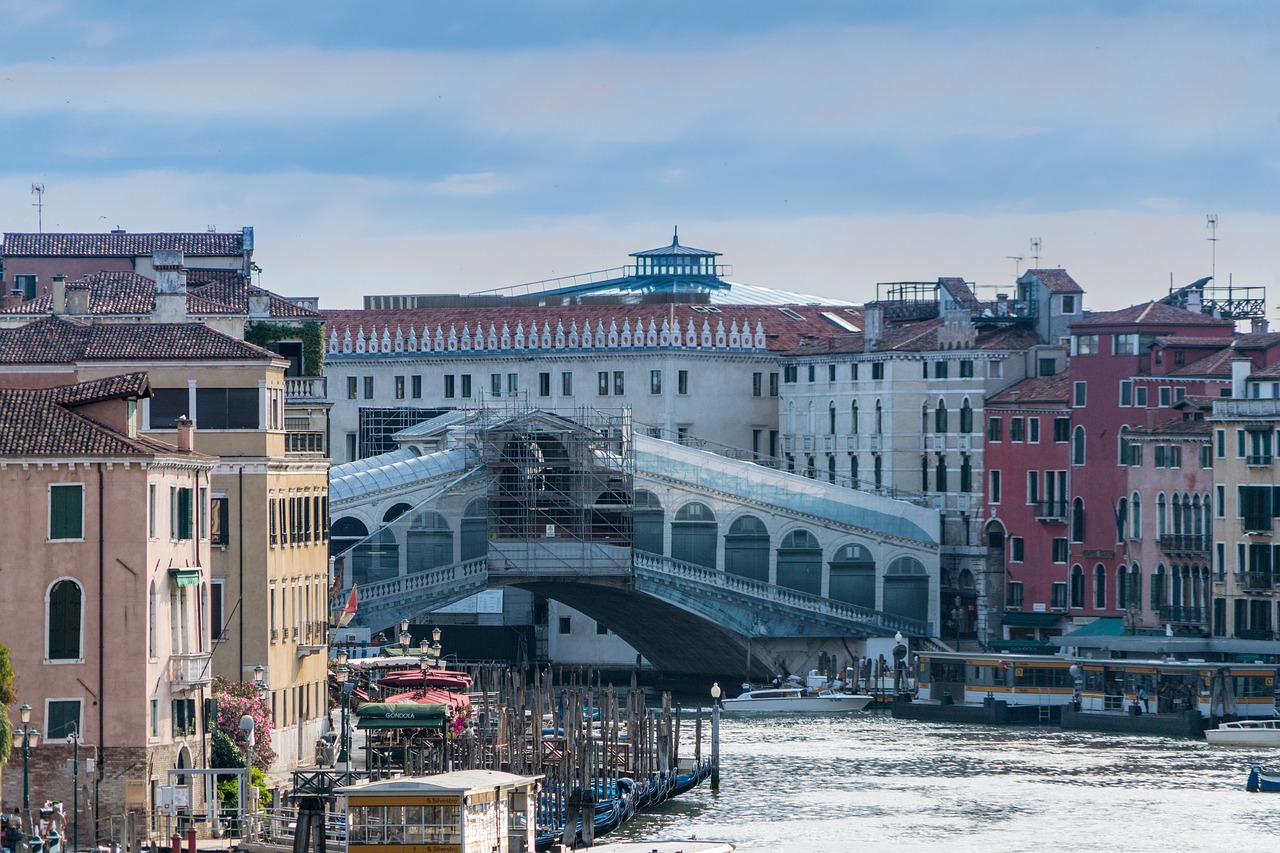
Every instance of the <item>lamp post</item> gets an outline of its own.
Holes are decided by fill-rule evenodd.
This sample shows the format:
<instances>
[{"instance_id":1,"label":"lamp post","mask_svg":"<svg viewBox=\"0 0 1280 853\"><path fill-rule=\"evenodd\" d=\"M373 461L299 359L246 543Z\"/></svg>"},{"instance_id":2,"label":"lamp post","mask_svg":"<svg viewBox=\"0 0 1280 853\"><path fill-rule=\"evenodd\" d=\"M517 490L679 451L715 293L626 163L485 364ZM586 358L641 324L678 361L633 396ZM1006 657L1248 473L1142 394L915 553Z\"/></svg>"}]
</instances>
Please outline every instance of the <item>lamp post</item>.
<instances>
[{"instance_id":1,"label":"lamp post","mask_svg":"<svg viewBox=\"0 0 1280 853\"><path fill-rule=\"evenodd\" d=\"M401 649L401 654L407 654L409 646L412 640L412 636L409 629L410 623L407 618L401 620L399 624L399 641Z\"/></svg>"},{"instance_id":2,"label":"lamp post","mask_svg":"<svg viewBox=\"0 0 1280 853\"><path fill-rule=\"evenodd\" d=\"M22 728L16 729L12 732L13 739L12 744L15 749L21 749L23 762L23 812L29 812L29 750L38 746L40 737L40 732L30 725L32 708L25 702L20 709L20 719Z\"/></svg>"},{"instance_id":3,"label":"lamp post","mask_svg":"<svg viewBox=\"0 0 1280 853\"><path fill-rule=\"evenodd\" d=\"M349 759L347 739L347 697L346 693L349 676L349 670L347 666L348 656L344 649L337 654L337 667L335 673L335 679L339 686L339 701L341 705L341 732L339 742L339 753L337 757L337 763L345 767Z\"/></svg>"},{"instance_id":4,"label":"lamp post","mask_svg":"<svg viewBox=\"0 0 1280 853\"><path fill-rule=\"evenodd\" d=\"M713 702L711 716L711 766L710 781L712 790L718 790L719 786L719 730L722 689L717 682L713 682L710 692Z\"/></svg>"},{"instance_id":5,"label":"lamp post","mask_svg":"<svg viewBox=\"0 0 1280 853\"><path fill-rule=\"evenodd\" d=\"M249 814L246 823L251 838L253 833L252 816L255 809L256 789L253 783L252 775L255 741L255 720L250 714L244 714L239 721L240 729L246 733L246 780L248 784L246 809Z\"/></svg>"},{"instance_id":6,"label":"lamp post","mask_svg":"<svg viewBox=\"0 0 1280 853\"><path fill-rule=\"evenodd\" d=\"M73 733L67 737L73 748L72 774L73 779L73 851L79 851L79 804L78 772L79 768L78 749L81 738L77 722L73 722Z\"/></svg>"}]
</instances>

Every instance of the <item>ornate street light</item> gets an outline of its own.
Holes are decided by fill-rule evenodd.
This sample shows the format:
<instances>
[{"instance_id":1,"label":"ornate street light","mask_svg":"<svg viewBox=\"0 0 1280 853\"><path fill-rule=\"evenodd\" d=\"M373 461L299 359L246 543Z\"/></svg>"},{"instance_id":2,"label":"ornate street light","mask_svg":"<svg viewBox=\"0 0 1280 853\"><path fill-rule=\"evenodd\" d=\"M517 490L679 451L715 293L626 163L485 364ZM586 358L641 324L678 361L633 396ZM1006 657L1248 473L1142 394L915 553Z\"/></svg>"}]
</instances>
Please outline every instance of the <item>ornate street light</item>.
<instances>
[{"instance_id":1,"label":"ornate street light","mask_svg":"<svg viewBox=\"0 0 1280 853\"><path fill-rule=\"evenodd\" d=\"M32 708L25 702L20 709L20 720L23 728L15 729L12 733L12 744L14 748L21 750L23 762L23 812L29 811L29 750L38 747L40 736L40 732L30 725Z\"/></svg>"},{"instance_id":2,"label":"ornate street light","mask_svg":"<svg viewBox=\"0 0 1280 853\"><path fill-rule=\"evenodd\" d=\"M399 642L401 649L401 654L407 654L410 645L412 641L412 636L409 628L410 623L407 618L400 621L399 628Z\"/></svg>"},{"instance_id":3,"label":"ornate street light","mask_svg":"<svg viewBox=\"0 0 1280 853\"><path fill-rule=\"evenodd\" d=\"M259 692L261 698L265 698L269 686L266 677L266 668L259 663L254 669L253 683Z\"/></svg>"},{"instance_id":4,"label":"ornate street light","mask_svg":"<svg viewBox=\"0 0 1280 853\"><path fill-rule=\"evenodd\" d=\"M339 687L341 708L341 734L339 742L339 753L337 757L337 763L345 766L349 759L349 750L347 730L347 691L350 672L347 663L348 657L346 651L340 651L337 656L337 667L335 671L335 679Z\"/></svg>"}]
</instances>

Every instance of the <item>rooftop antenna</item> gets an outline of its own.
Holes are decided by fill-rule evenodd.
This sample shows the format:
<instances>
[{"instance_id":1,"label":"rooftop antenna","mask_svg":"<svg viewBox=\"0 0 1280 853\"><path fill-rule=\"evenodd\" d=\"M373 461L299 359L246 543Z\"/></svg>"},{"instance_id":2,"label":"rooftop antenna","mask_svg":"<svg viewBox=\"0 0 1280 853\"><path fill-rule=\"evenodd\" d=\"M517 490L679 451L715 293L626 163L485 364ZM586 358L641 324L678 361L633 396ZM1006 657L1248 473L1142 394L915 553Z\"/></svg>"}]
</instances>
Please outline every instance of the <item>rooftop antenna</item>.
<instances>
[{"instance_id":1,"label":"rooftop antenna","mask_svg":"<svg viewBox=\"0 0 1280 853\"><path fill-rule=\"evenodd\" d=\"M42 218L43 196L46 186L42 183L33 183L31 186L31 192L37 196L37 202L32 205L38 208L38 231L42 234Z\"/></svg>"},{"instance_id":2,"label":"rooftop antenna","mask_svg":"<svg viewBox=\"0 0 1280 853\"><path fill-rule=\"evenodd\" d=\"M673 246L678 245L678 225L673 227Z\"/></svg>"},{"instance_id":3,"label":"rooftop antenna","mask_svg":"<svg viewBox=\"0 0 1280 853\"><path fill-rule=\"evenodd\" d=\"M1015 261L1015 282L1020 276L1020 263L1024 260L1024 256L1006 256L1007 258Z\"/></svg>"},{"instance_id":4,"label":"rooftop antenna","mask_svg":"<svg viewBox=\"0 0 1280 853\"><path fill-rule=\"evenodd\" d=\"M1030 238L1030 248L1032 253L1034 268L1038 269L1040 265L1041 238L1035 237Z\"/></svg>"},{"instance_id":5,"label":"rooftop antenna","mask_svg":"<svg viewBox=\"0 0 1280 853\"><path fill-rule=\"evenodd\" d=\"M1218 215L1209 213L1206 217L1206 223L1211 232L1211 236L1207 239L1211 242L1211 276L1216 284L1216 232L1218 224Z\"/></svg>"}]
</instances>

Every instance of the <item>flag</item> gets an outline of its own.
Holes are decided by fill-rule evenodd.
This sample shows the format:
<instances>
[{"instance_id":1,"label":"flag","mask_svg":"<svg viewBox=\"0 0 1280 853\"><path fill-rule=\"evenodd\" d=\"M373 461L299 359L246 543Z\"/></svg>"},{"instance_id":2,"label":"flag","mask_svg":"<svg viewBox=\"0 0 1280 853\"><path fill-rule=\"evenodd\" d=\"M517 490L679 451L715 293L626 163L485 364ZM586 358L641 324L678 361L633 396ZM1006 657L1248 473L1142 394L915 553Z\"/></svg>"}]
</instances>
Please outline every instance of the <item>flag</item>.
<instances>
[{"instance_id":1,"label":"flag","mask_svg":"<svg viewBox=\"0 0 1280 853\"><path fill-rule=\"evenodd\" d=\"M357 586L354 583L345 606L341 609L338 621L338 627L345 627L350 622L356 613L358 604L357 593Z\"/></svg>"}]
</instances>

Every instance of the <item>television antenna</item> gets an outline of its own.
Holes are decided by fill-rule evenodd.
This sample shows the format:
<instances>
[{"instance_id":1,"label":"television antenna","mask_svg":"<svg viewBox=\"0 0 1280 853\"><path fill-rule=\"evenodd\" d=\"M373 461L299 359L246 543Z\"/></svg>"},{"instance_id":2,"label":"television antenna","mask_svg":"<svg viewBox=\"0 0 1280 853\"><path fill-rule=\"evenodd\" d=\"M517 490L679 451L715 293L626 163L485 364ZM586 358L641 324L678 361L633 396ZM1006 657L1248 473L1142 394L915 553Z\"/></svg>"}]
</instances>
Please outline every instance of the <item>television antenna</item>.
<instances>
[{"instance_id":1,"label":"television antenna","mask_svg":"<svg viewBox=\"0 0 1280 853\"><path fill-rule=\"evenodd\" d=\"M37 195L37 202L33 203L33 206L37 207L38 213L38 231L42 234L42 219L43 195L45 192L45 185L42 183L33 183L31 186L31 193Z\"/></svg>"},{"instance_id":2,"label":"television antenna","mask_svg":"<svg viewBox=\"0 0 1280 853\"><path fill-rule=\"evenodd\" d=\"M1035 237L1030 238L1030 247L1034 264L1034 268L1039 268L1040 264L1041 238Z\"/></svg>"},{"instance_id":3,"label":"television antenna","mask_svg":"<svg viewBox=\"0 0 1280 853\"><path fill-rule=\"evenodd\" d=\"M1206 217L1206 223L1211 232L1211 236L1207 239L1211 242L1211 277L1216 281L1216 232L1218 224L1218 215L1209 213Z\"/></svg>"},{"instance_id":4,"label":"television antenna","mask_svg":"<svg viewBox=\"0 0 1280 853\"><path fill-rule=\"evenodd\" d=\"M1023 256L1006 256L1007 258L1015 261L1015 282L1020 275L1020 265L1024 258Z\"/></svg>"}]
</instances>

